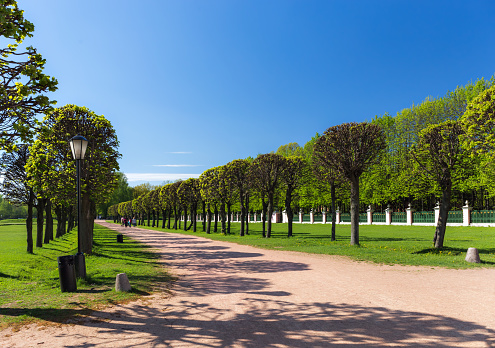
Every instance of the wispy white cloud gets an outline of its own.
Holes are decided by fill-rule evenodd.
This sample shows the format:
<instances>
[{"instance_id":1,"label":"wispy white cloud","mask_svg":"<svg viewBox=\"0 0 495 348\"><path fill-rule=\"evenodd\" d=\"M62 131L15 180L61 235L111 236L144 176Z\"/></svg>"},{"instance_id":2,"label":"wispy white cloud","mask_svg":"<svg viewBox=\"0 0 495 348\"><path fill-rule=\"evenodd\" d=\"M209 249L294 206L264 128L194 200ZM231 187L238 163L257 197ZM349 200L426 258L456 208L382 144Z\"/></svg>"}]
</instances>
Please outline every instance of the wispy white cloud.
<instances>
[{"instance_id":1,"label":"wispy white cloud","mask_svg":"<svg viewBox=\"0 0 495 348\"><path fill-rule=\"evenodd\" d=\"M184 180L190 178L199 178L200 174L185 174L163 173L125 173L127 178L128 182L143 181L157 181L161 182L169 180L174 181L172 180L182 179Z\"/></svg>"},{"instance_id":2,"label":"wispy white cloud","mask_svg":"<svg viewBox=\"0 0 495 348\"><path fill-rule=\"evenodd\" d=\"M204 165L197 165L181 164L167 164L165 165L153 165L151 166L158 167L199 167Z\"/></svg>"}]
</instances>

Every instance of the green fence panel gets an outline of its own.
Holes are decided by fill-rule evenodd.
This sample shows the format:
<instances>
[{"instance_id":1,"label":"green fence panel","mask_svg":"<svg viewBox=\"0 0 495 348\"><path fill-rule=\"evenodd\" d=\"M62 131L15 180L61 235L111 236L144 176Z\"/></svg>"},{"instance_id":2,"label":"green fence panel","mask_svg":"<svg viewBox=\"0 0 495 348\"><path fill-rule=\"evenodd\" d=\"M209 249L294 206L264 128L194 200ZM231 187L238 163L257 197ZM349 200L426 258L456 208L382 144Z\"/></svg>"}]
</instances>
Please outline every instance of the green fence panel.
<instances>
[{"instance_id":1,"label":"green fence panel","mask_svg":"<svg viewBox=\"0 0 495 348\"><path fill-rule=\"evenodd\" d=\"M494 223L495 221L495 211L493 210L482 210L478 211L472 211L471 214L471 223Z\"/></svg>"},{"instance_id":2,"label":"green fence panel","mask_svg":"<svg viewBox=\"0 0 495 348\"><path fill-rule=\"evenodd\" d=\"M310 219L310 214L303 214L303 222L308 222L312 221Z\"/></svg>"},{"instance_id":3,"label":"green fence panel","mask_svg":"<svg viewBox=\"0 0 495 348\"><path fill-rule=\"evenodd\" d=\"M385 213L374 212L372 218L372 222L381 222L385 223L386 221L386 217Z\"/></svg>"},{"instance_id":4,"label":"green fence panel","mask_svg":"<svg viewBox=\"0 0 495 348\"><path fill-rule=\"evenodd\" d=\"M435 221L435 219L434 212L430 211L423 211L419 212L413 212L413 223L434 223Z\"/></svg>"},{"instance_id":5,"label":"green fence panel","mask_svg":"<svg viewBox=\"0 0 495 348\"><path fill-rule=\"evenodd\" d=\"M391 222L394 223L406 223L407 221L406 212L392 212L391 217Z\"/></svg>"},{"instance_id":6,"label":"green fence panel","mask_svg":"<svg viewBox=\"0 0 495 348\"><path fill-rule=\"evenodd\" d=\"M447 222L450 223L463 223L463 212L461 211L449 211L448 213L448 217Z\"/></svg>"},{"instance_id":7,"label":"green fence panel","mask_svg":"<svg viewBox=\"0 0 495 348\"><path fill-rule=\"evenodd\" d=\"M343 222L351 222L351 218L350 213L342 213L340 216L340 220Z\"/></svg>"},{"instance_id":8,"label":"green fence panel","mask_svg":"<svg viewBox=\"0 0 495 348\"><path fill-rule=\"evenodd\" d=\"M365 223L369 222L367 220L367 213L360 213L359 216L359 222L361 223Z\"/></svg>"},{"instance_id":9,"label":"green fence panel","mask_svg":"<svg viewBox=\"0 0 495 348\"><path fill-rule=\"evenodd\" d=\"M314 214L314 222L323 222L323 216L320 212L320 214Z\"/></svg>"}]
</instances>

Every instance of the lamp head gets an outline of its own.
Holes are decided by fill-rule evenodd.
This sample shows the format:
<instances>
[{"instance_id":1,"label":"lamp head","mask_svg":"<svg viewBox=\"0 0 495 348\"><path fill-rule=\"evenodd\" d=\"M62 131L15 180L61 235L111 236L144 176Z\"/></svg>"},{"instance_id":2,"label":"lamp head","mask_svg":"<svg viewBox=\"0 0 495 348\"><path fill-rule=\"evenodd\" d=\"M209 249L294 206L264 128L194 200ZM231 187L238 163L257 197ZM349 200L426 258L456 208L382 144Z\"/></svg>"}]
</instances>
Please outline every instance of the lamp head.
<instances>
[{"instance_id":1,"label":"lamp head","mask_svg":"<svg viewBox=\"0 0 495 348\"><path fill-rule=\"evenodd\" d=\"M77 160L81 160L84 159L86 150L87 149L88 141L86 138L80 135L75 135L70 141L70 145L73 156L73 158Z\"/></svg>"}]
</instances>

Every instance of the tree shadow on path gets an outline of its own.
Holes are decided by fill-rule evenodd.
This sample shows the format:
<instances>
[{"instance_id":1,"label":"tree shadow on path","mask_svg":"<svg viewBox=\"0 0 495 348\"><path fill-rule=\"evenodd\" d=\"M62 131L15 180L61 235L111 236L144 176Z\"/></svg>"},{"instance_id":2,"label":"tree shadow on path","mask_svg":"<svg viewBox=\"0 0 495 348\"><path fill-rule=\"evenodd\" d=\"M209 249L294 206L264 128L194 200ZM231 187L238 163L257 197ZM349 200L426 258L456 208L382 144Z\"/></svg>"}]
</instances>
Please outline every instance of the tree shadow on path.
<instances>
[{"instance_id":1,"label":"tree shadow on path","mask_svg":"<svg viewBox=\"0 0 495 348\"><path fill-rule=\"evenodd\" d=\"M135 306L124 312L120 312L117 319L110 321L87 320L83 325L97 327L97 337L102 340L101 344L94 344L86 337L74 336L74 345L69 347L89 347L108 346L114 342L117 347L134 347L133 334L142 341L141 346L242 347L373 347L397 346L406 347L495 347L495 332L477 324L452 318L423 313L394 310L378 307L365 307L357 305L324 303L306 303L296 304L285 301L247 299L238 304L246 310L242 313L237 313L208 304L186 301L182 301L172 308L160 309ZM123 333L128 340L121 341ZM100 314L105 319L105 313Z\"/></svg>"}]
</instances>

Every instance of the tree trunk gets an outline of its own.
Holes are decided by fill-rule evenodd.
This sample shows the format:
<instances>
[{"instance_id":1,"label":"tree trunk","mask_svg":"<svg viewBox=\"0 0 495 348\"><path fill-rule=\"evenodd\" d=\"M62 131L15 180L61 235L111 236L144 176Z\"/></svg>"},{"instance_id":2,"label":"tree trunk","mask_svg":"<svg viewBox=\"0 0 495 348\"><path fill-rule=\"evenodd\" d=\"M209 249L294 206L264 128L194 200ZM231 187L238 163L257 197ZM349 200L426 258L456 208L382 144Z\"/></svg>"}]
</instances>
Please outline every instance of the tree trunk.
<instances>
[{"instance_id":1,"label":"tree trunk","mask_svg":"<svg viewBox=\"0 0 495 348\"><path fill-rule=\"evenodd\" d=\"M291 206L292 195L292 191L293 191L292 187L288 186L287 188L285 202L285 208L288 220L288 237L292 237L293 235L292 229L293 225L293 214Z\"/></svg>"},{"instance_id":2,"label":"tree trunk","mask_svg":"<svg viewBox=\"0 0 495 348\"><path fill-rule=\"evenodd\" d=\"M177 225L178 215L177 208L178 207L174 206L174 222L173 229L176 230L177 230Z\"/></svg>"},{"instance_id":3,"label":"tree trunk","mask_svg":"<svg viewBox=\"0 0 495 348\"><path fill-rule=\"evenodd\" d=\"M56 212L57 217L57 221L56 238L58 238L64 235L66 230L67 215L67 211L65 207L61 205L57 206L55 210Z\"/></svg>"},{"instance_id":4,"label":"tree trunk","mask_svg":"<svg viewBox=\"0 0 495 348\"><path fill-rule=\"evenodd\" d=\"M197 207L195 203L192 208L191 215L193 227L193 232L197 232L197 213L196 215Z\"/></svg>"},{"instance_id":5,"label":"tree trunk","mask_svg":"<svg viewBox=\"0 0 495 348\"><path fill-rule=\"evenodd\" d=\"M156 215L156 214L155 210L152 210L152 227L155 227Z\"/></svg>"},{"instance_id":6,"label":"tree trunk","mask_svg":"<svg viewBox=\"0 0 495 348\"><path fill-rule=\"evenodd\" d=\"M335 241L336 239L336 210L335 203L336 199L335 188L335 184L332 180L331 185L331 199L332 219L332 224L331 237L331 241Z\"/></svg>"},{"instance_id":7,"label":"tree trunk","mask_svg":"<svg viewBox=\"0 0 495 348\"><path fill-rule=\"evenodd\" d=\"M240 208L241 212L240 221L240 236L244 236L244 228L245 212L244 198L243 194L240 194Z\"/></svg>"},{"instance_id":8,"label":"tree trunk","mask_svg":"<svg viewBox=\"0 0 495 348\"><path fill-rule=\"evenodd\" d=\"M147 212L147 225L149 228L150 224L150 212Z\"/></svg>"},{"instance_id":9,"label":"tree trunk","mask_svg":"<svg viewBox=\"0 0 495 348\"><path fill-rule=\"evenodd\" d=\"M230 234L231 224L231 204L227 204L227 234Z\"/></svg>"},{"instance_id":10,"label":"tree trunk","mask_svg":"<svg viewBox=\"0 0 495 348\"><path fill-rule=\"evenodd\" d=\"M435 248L439 249L443 248L445 234L447 221L448 217L448 213L450 209L451 190L452 184L449 182L443 190L442 196L442 200L440 206L439 212L439 216L437 224L433 241Z\"/></svg>"},{"instance_id":11,"label":"tree trunk","mask_svg":"<svg viewBox=\"0 0 495 348\"><path fill-rule=\"evenodd\" d=\"M205 232L206 230L206 202L204 201L202 201L202 209L203 213L202 226L202 231Z\"/></svg>"},{"instance_id":12,"label":"tree trunk","mask_svg":"<svg viewBox=\"0 0 495 348\"><path fill-rule=\"evenodd\" d=\"M248 214L250 210L249 207L249 194L250 193L246 194L246 202L245 206L246 216L246 225L245 234L248 235L249 233L249 218Z\"/></svg>"},{"instance_id":13,"label":"tree trunk","mask_svg":"<svg viewBox=\"0 0 495 348\"><path fill-rule=\"evenodd\" d=\"M214 213L214 230L212 230L216 233L218 230L218 209L217 204L215 204Z\"/></svg>"},{"instance_id":14,"label":"tree trunk","mask_svg":"<svg viewBox=\"0 0 495 348\"><path fill-rule=\"evenodd\" d=\"M51 200L47 199L45 207L46 217L46 221L45 234L44 243L47 244L52 240L53 240L53 222L52 209L52 205Z\"/></svg>"},{"instance_id":15,"label":"tree trunk","mask_svg":"<svg viewBox=\"0 0 495 348\"><path fill-rule=\"evenodd\" d=\"M57 222L56 234L55 237L57 238L61 236L60 230L61 224L61 207L60 205L56 205L54 208L56 216Z\"/></svg>"},{"instance_id":16,"label":"tree trunk","mask_svg":"<svg viewBox=\"0 0 495 348\"><path fill-rule=\"evenodd\" d=\"M37 212L37 232L36 247L42 247L43 243L43 235L44 221L44 217L45 199L40 198L38 199Z\"/></svg>"},{"instance_id":17,"label":"tree trunk","mask_svg":"<svg viewBox=\"0 0 495 348\"><path fill-rule=\"evenodd\" d=\"M221 226L221 233L225 235L227 231L226 230L226 221L225 204L223 203L221 203L220 208Z\"/></svg>"},{"instance_id":18,"label":"tree trunk","mask_svg":"<svg viewBox=\"0 0 495 348\"><path fill-rule=\"evenodd\" d=\"M351 188L350 206L351 222L351 240L350 245L359 245L359 178L354 177L350 180Z\"/></svg>"},{"instance_id":19,"label":"tree trunk","mask_svg":"<svg viewBox=\"0 0 495 348\"><path fill-rule=\"evenodd\" d=\"M162 227L160 228L165 229L167 217L166 219L166 210L162 209Z\"/></svg>"},{"instance_id":20,"label":"tree trunk","mask_svg":"<svg viewBox=\"0 0 495 348\"><path fill-rule=\"evenodd\" d=\"M209 234L211 233L211 229L212 215L210 203L208 201L207 206L207 220L206 233Z\"/></svg>"},{"instance_id":21,"label":"tree trunk","mask_svg":"<svg viewBox=\"0 0 495 348\"><path fill-rule=\"evenodd\" d=\"M274 201L273 193L269 193L271 194L268 194L268 202L267 221L267 229L266 238L270 238L271 236L272 219L273 211L273 199Z\"/></svg>"},{"instance_id":22,"label":"tree trunk","mask_svg":"<svg viewBox=\"0 0 495 348\"><path fill-rule=\"evenodd\" d=\"M73 207L71 205L68 209L67 207L68 220L66 233L69 233L73 228L74 230L75 224L75 219L73 211Z\"/></svg>"},{"instance_id":23,"label":"tree trunk","mask_svg":"<svg viewBox=\"0 0 495 348\"><path fill-rule=\"evenodd\" d=\"M266 236L266 220L267 204L265 201L264 196L262 199L262 237L265 238Z\"/></svg>"},{"instance_id":24,"label":"tree trunk","mask_svg":"<svg viewBox=\"0 0 495 348\"><path fill-rule=\"evenodd\" d=\"M187 220L188 214L187 216L188 211L187 206L184 206L183 211L184 209L184 228L183 226L184 231L187 231Z\"/></svg>"},{"instance_id":25,"label":"tree trunk","mask_svg":"<svg viewBox=\"0 0 495 348\"><path fill-rule=\"evenodd\" d=\"M95 204L90 198L89 193L83 193L81 196L81 210L80 225L78 228L80 229L81 247L81 252L87 254L92 254L93 238L94 219L96 211L95 210Z\"/></svg>"},{"instance_id":26,"label":"tree trunk","mask_svg":"<svg viewBox=\"0 0 495 348\"><path fill-rule=\"evenodd\" d=\"M167 209L167 229L170 229L171 219L171 209L169 206Z\"/></svg>"},{"instance_id":27,"label":"tree trunk","mask_svg":"<svg viewBox=\"0 0 495 348\"><path fill-rule=\"evenodd\" d=\"M28 207L28 213L26 221L27 241L27 252L31 254L33 254L33 238L32 231L33 211L34 197L34 193L32 189L29 190Z\"/></svg>"},{"instance_id":28,"label":"tree trunk","mask_svg":"<svg viewBox=\"0 0 495 348\"><path fill-rule=\"evenodd\" d=\"M183 210L179 209L178 214L179 219L178 220L178 228L180 231L181 227L181 222L182 218L181 213L182 215L182 211Z\"/></svg>"}]
</instances>

